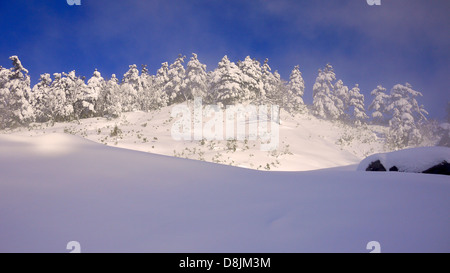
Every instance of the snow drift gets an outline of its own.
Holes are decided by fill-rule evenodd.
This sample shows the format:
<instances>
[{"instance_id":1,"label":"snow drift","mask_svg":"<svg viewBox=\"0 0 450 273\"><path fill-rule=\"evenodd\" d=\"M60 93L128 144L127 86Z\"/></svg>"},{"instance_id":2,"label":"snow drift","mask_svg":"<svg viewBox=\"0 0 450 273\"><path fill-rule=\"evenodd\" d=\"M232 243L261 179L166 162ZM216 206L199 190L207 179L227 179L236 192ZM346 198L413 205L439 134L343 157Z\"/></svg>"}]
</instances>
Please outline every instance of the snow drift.
<instances>
[{"instance_id":1,"label":"snow drift","mask_svg":"<svg viewBox=\"0 0 450 273\"><path fill-rule=\"evenodd\" d=\"M440 147L436 146L434 147L422 147L406 149L387 153L380 153L372 155L362 160L358 166L357 170L362 171L366 170L372 162L380 161L380 162L387 171L395 166L400 172L408 172L419 173L427 170L443 162L450 162L450 148L446 147Z\"/></svg>"},{"instance_id":2,"label":"snow drift","mask_svg":"<svg viewBox=\"0 0 450 273\"><path fill-rule=\"evenodd\" d=\"M448 178L444 176L404 173L374 173L331 169L303 172L266 172L114 148L69 135L53 134L40 137L0 136L0 252L68 252L65 245L70 241L80 241L82 252L368 252L365 247L369 241L379 241L382 252L450 252L450 227L449 208L450 184Z\"/></svg>"}]
</instances>

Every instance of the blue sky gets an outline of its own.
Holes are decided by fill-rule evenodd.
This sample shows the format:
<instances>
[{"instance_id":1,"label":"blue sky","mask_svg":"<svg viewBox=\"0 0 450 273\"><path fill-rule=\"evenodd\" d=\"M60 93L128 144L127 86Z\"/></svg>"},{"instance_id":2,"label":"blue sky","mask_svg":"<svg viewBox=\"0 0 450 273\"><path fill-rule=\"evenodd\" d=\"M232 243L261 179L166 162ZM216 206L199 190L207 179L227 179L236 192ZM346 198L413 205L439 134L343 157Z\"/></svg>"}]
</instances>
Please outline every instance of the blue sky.
<instances>
[{"instance_id":1,"label":"blue sky","mask_svg":"<svg viewBox=\"0 0 450 273\"><path fill-rule=\"evenodd\" d=\"M318 69L329 63L334 66L337 77L350 87L357 83L366 97L366 106L372 99L369 94L379 83L389 90L394 84L408 82L425 96L419 100L430 113L430 117L441 119L445 116L445 107L450 98L448 83L450 72L450 0L381 0L381 6L369 6L365 0L131 0L81 0L81 6L69 6L65 0L11 0L0 2L0 66L10 67L9 55L18 55L30 73L33 85L42 73L66 72L76 70L77 74L90 77L96 67L105 78L114 73L121 77L131 64L148 64L153 75L164 61L173 62L179 53L189 56L193 51L210 71L225 54L233 61L243 60L247 55L262 61L267 57L273 70L278 70L284 79L288 79L290 72L295 65L299 65L306 83L305 102L312 103L312 88Z\"/></svg>"}]
</instances>

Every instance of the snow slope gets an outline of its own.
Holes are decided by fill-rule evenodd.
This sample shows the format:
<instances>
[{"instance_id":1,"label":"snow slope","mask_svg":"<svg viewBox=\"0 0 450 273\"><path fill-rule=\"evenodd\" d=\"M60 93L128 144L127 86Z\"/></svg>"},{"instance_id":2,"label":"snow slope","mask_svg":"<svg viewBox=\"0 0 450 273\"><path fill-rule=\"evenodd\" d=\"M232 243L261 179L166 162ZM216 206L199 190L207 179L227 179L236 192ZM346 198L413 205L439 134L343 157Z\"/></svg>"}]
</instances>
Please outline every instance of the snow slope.
<instances>
[{"instance_id":1,"label":"snow slope","mask_svg":"<svg viewBox=\"0 0 450 273\"><path fill-rule=\"evenodd\" d=\"M0 252L68 252L65 245L70 241L80 241L82 252L367 252L366 246L369 241L379 241L382 252L450 252L450 246L450 182L447 176L423 174L400 173L358 172L353 168L341 168L302 172L266 172L120 149L98 144L75 136L60 134L49 134L39 137L22 137L15 135L0 135Z\"/></svg>"},{"instance_id":2,"label":"snow slope","mask_svg":"<svg viewBox=\"0 0 450 273\"><path fill-rule=\"evenodd\" d=\"M51 133L67 133L81 136L102 144L146 152L199 160L260 170L301 171L335 167L353 164L357 164L365 157L376 152L385 152L383 144L383 132L384 128L375 126L355 128L347 125L322 120L308 114L299 114L293 117L284 111L281 112L281 118L279 147L275 152L260 151L260 143L256 141L175 141L171 135L171 128L176 119L170 117L172 106L151 112L135 112L125 113L118 119L109 120L102 118L83 119L78 122L47 124L35 124L28 128L21 128L11 131L4 131L0 133L21 136L33 136ZM122 132L116 136L110 136L116 124ZM371 131L379 132L378 136Z\"/></svg>"}]
</instances>

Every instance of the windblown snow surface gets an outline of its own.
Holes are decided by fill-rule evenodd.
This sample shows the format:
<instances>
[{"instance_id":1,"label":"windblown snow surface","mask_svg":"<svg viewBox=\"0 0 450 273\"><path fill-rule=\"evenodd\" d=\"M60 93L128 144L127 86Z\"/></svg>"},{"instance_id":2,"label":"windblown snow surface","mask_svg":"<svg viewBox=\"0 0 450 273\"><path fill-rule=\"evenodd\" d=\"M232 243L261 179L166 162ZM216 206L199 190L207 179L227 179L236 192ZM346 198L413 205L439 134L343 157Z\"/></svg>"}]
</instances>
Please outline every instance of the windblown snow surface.
<instances>
[{"instance_id":1,"label":"windblown snow surface","mask_svg":"<svg viewBox=\"0 0 450 273\"><path fill-rule=\"evenodd\" d=\"M69 241L79 241L82 252L367 252L366 246L369 241L379 241L382 252L450 252L450 183L448 176L391 172L368 172L356 171L356 166L300 172L267 172L121 149L92 142L76 136L60 134L48 134L43 136L28 137L13 135L0 135L0 252L68 252L65 247Z\"/></svg>"}]
</instances>

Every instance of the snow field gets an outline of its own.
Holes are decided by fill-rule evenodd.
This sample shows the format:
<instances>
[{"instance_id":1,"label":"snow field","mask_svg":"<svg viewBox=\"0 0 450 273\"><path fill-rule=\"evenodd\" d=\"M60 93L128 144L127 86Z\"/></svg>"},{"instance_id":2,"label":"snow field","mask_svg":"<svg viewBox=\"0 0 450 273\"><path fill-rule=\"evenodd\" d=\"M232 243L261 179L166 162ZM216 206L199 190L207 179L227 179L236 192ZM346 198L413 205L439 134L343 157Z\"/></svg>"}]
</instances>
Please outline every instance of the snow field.
<instances>
[{"instance_id":1,"label":"snow field","mask_svg":"<svg viewBox=\"0 0 450 273\"><path fill-rule=\"evenodd\" d=\"M419 174L358 172L342 169L327 169L303 172L265 172L109 147L66 134L49 134L40 137L0 136L0 191L3 195L0 199L0 252L68 252L65 248L69 241L80 241L82 252L368 252L365 245L370 241L380 241L382 252L450 252L450 221L448 216L450 185L446 176Z\"/></svg>"}]
</instances>

